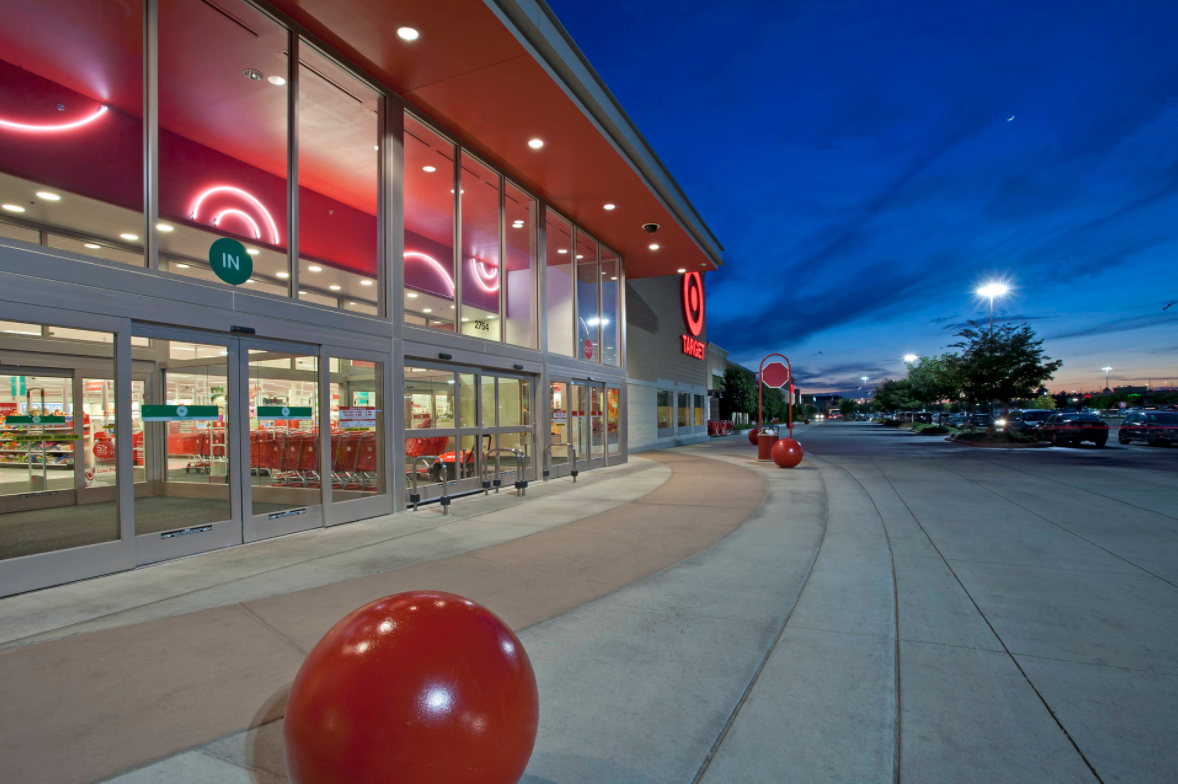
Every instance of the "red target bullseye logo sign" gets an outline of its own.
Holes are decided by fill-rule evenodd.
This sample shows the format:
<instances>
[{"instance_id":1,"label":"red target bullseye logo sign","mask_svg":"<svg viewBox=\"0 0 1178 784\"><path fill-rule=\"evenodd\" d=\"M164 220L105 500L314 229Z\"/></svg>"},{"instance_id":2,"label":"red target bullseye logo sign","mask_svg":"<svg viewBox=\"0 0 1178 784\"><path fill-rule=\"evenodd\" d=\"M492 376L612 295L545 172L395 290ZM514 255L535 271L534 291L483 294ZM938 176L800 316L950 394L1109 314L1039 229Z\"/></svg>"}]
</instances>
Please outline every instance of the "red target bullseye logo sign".
<instances>
[{"instance_id":1,"label":"red target bullseye logo sign","mask_svg":"<svg viewBox=\"0 0 1178 784\"><path fill-rule=\"evenodd\" d=\"M695 339L702 331L704 324L704 295L701 278L698 272L684 273L682 286L684 317L690 335L686 334L681 335L683 353L698 359L704 359L706 350L706 344Z\"/></svg>"},{"instance_id":2,"label":"red target bullseye logo sign","mask_svg":"<svg viewBox=\"0 0 1178 784\"><path fill-rule=\"evenodd\" d=\"M701 278L698 272L692 271L684 275L682 285L684 314L687 327L692 336L699 336L704 326L704 295Z\"/></svg>"}]
</instances>

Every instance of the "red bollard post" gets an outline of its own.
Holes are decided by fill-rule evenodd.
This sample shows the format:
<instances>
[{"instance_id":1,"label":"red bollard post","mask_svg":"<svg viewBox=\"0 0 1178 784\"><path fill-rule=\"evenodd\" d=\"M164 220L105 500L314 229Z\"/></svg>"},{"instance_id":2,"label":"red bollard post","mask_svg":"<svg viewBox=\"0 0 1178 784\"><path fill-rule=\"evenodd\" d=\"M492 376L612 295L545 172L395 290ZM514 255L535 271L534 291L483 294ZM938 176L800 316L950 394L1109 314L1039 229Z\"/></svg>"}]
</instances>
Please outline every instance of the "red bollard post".
<instances>
[{"instance_id":1,"label":"red bollard post","mask_svg":"<svg viewBox=\"0 0 1178 784\"><path fill-rule=\"evenodd\" d=\"M771 455L774 463L781 468L792 468L799 465L804 456L801 444L793 438L787 438L776 441L772 448Z\"/></svg>"},{"instance_id":2,"label":"red bollard post","mask_svg":"<svg viewBox=\"0 0 1178 784\"><path fill-rule=\"evenodd\" d=\"M522 776L532 752L538 728L538 693L533 669L521 643L509 627L487 609L457 595L429 590L391 595L361 607L338 622L313 649L298 672L287 703L284 727L285 757L289 780L295 784L383 784L516 784Z\"/></svg>"},{"instance_id":3,"label":"red bollard post","mask_svg":"<svg viewBox=\"0 0 1178 784\"><path fill-rule=\"evenodd\" d=\"M748 435L748 439L751 445L758 446L758 435L761 429L754 427L749 431Z\"/></svg>"}]
</instances>

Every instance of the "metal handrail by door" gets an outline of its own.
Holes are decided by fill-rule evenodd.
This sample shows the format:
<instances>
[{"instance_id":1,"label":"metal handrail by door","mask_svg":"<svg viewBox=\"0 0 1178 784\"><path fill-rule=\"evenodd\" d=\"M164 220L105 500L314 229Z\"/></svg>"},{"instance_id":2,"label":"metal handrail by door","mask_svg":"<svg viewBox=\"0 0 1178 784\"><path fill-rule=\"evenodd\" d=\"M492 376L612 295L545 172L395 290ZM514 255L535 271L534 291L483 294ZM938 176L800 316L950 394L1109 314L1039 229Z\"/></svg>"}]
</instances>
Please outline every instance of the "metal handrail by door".
<instances>
[{"instance_id":1,"label":"metal handrail by door","mask_svg":"<svg viewBox=\"0 0 1178 784\"><path fill-rule=\"evenodd\" d=\"M413 504L413 510L417 512L420 499L418 491L418 473L416 469L418 461L426 461L427 472L431 465L429 461L439 461L438 456L422 456L415 457L411 466L412 482L412 489L409 501ZM443 509L443 515L447 515L450 502L447 488L448 482L444 464L441 480L442 488L442 494L439 502Z\"/></svg>"},{"instance_id":2,"label":"metal handrail by door","mask_svg":"<svg viewBox=\"0 0 1178 784\"><path fill-rule=\"evenodd\" d=\"M542 460L544 466L543 473L543 481L547 482L550 476L551 460L551 450L554 445L550 443L543 451ZM571 475L575 484L578 473L576 466L576 450L574 444L560 444L566 446L572 451Z\"/></svg>"},{"instance_id":3,"label":"metal handrail by door","mask_svg":"<svg viewBox=\"0 0 1178 784\"><path fill-rule=\"evenodd\" d=\"M495 448L484 453L481 469L481 483L486 496L492 485L487 479L487 458L495 454L495 474L494 487L497 494L501 485L501 467L498 455L502 453L514 454L517 461L517 479L514 483L518 496L526 496L527 481L519 478L523 476L524 469L523 464L523 454L520 450L508 448Z\"/></svg>"}]
</instances>

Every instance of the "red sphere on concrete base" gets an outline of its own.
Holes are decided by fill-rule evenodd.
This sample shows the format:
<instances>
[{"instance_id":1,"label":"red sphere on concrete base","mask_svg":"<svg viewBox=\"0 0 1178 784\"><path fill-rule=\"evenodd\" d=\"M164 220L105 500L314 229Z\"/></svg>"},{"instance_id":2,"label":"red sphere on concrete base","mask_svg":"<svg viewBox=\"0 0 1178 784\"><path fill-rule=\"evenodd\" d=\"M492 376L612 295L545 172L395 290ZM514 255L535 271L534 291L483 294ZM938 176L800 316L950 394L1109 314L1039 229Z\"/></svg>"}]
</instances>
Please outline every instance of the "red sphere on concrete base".
<instances>
[{"instance_id":1,"label":"red sphere on concrete base","mask_svg":"<svg viewBox=\"0 0 1178 784\"><path fill-rule=\"evenodd\" d=\"M318 643L300 668L288 699L284 726L285 758L289 778L295 784L360 783L415 784L515 784L522 776L534 746L538 724L538 691L531 662L514 632L489 610L457 595L419 590L386 597L359 608L338 622Z\"/></svg>"},{"instance_id":2,"label":"red sphere on concrete base","mask_svg":"<svg viewBox=\"0 0 1178 784\"><path fill-rule=\"evenodd\" d=\"M771 452L771 456L775 464L781 468L793 468L800 464L803 458L803 450L801 445L797 440L790 438L783 438L774 443Z\"/></svg>"},{"instance_id":3,"label":"red sphere on concrete base","mask_svg":"<svg viewBox=\"0 0 1178 784\"><path fill-rule=\"evenodd\" d=\"M754 427L749 431L748 435L748 439L750 444L755 446L759 444L758 438L759 432L759 428Z\"/></svg>"}]
</instances>

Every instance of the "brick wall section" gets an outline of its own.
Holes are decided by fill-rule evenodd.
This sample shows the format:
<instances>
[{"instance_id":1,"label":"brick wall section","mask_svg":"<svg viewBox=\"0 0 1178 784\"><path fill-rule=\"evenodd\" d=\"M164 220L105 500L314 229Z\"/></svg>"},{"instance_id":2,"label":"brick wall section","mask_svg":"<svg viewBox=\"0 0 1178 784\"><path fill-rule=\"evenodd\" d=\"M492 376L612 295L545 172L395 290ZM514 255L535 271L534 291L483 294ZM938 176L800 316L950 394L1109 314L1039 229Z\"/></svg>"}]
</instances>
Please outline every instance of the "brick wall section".
<instances>
[{"instance_id":1,"label":"brick wall section","mask_svg":"<svg viewBox=\"0 0 1178 784\"><path fill-rule=\"evenodd\" d=\"M681 335L688 333L682 310L681 277L674 275L627 281L626 287L628 323L627 338L627 371L630 378L653 382L665 379L708 387L707 362L682 353ZM707 343L706 323L697 340ZM631 399L631 410L635 410Z\"/></svg>"}]
</instances>

